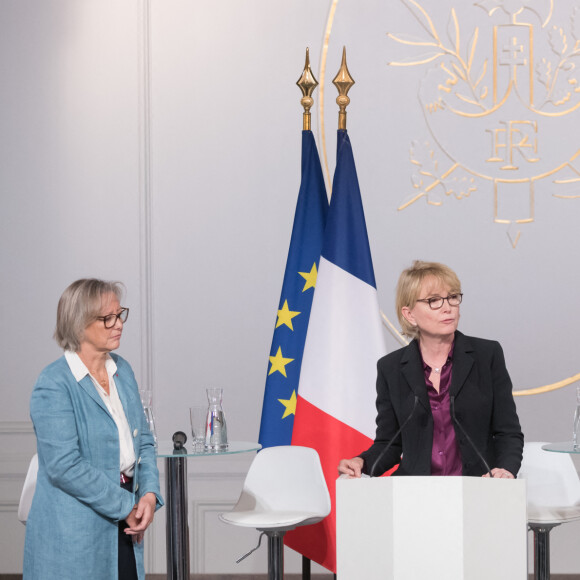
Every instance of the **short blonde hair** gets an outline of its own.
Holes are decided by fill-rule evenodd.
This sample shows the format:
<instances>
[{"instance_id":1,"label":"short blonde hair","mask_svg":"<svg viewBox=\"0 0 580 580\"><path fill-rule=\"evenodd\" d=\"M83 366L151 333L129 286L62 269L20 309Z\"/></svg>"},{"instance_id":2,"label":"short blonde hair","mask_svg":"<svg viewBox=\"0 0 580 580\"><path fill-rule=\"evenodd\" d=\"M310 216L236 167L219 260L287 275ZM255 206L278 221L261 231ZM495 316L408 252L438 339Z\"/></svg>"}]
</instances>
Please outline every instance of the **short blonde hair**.
<instances>
[{"instance_id":1,"label":"short blonde hair","mask_svg":"<svg viewBox=\"0 0 580 580\"><path fill-rule=\"evenodd\" d=\"M423 282L427 277L434 277L449 288L451 293L461 293L461 284L455 272L447 266L443 264L435 262L427 262L416 260L412 265L401 273L397 286L396 293L396 310L403 334L412 338L418 338L420 333L419 329L408 322L402 314L402 308L406 306L410 309L414 307L420 296Z\"/></svg>"},{"instance_id":2,"label":"short blonde hair","mask_svg":"<svg viewBox=\"0 0 580 580\"><path fill-rule=\"evenodd\" d=\"M119 282L113 282L96 279L80 279L69 285L63 293L58 303L56 328L53 336L61 348L75 352L80 349L86 327L99 316L103 297L108 294L113 293L120 302L123 294L123 285Z\"/></svg>"}]
</instances>

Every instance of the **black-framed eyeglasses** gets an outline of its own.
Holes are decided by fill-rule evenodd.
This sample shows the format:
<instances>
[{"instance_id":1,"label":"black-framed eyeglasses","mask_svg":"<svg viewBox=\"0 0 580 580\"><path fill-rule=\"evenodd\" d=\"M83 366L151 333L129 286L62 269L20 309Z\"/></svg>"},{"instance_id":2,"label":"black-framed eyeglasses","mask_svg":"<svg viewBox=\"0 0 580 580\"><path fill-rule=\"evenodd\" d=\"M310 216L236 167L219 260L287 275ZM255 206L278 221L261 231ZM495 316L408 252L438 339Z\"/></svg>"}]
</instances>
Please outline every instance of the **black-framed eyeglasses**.
<instances>
[{"instance_id":1,"label":"black-framed eyeglasses","mask_svg":"<svg viewBox=\"0 0 580 580\"><path fill-rule=\"evenodd\" d=\"M448 295L447 297L434 297L423 299L418 299L417 302L424 302L428 304L431 309L435 310L440 309L443 305L446 299L450 307L451 306L458 306L462 301L463 293L456 293Z\"/></svg>"},{"instance_id":2,"label":"black-framed eyeglasses","mask_svg":"<svg viewBox=\"0 0 580 580\"><path fill-rule=\"evenodd\" d=\"M105 328L109 329L114 327L119 319L120 319L122 323L126 323L129 313L129 308L123 307L120 312L116 314L112 314L105 316L101 316L97 317L97 320L103 320Z\"/></svg>"}]
</instances>

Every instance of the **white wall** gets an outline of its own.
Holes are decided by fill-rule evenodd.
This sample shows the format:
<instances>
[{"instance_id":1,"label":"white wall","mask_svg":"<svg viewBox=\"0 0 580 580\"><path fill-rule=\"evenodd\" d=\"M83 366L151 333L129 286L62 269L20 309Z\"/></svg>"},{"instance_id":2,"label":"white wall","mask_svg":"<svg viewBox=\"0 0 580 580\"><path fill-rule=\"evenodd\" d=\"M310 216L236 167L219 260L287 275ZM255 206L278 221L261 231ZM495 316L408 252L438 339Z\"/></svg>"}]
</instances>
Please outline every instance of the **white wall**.
<instances>
[{"instance_id":1,"label":"white wall","mask_svg":"<svg viewBox=\"0 0 580 580\"><path fill-rule=\"evenodd\" d=\"M0 6L0 263L2 394L0 413L0 573L20 571L23 529L15 518L22 477L35 443L27 413L29 396L39 370L60 354L51 338L57 299L69 282L84 275L125 281L131 316L120 352L132 362L141 384L154 388L159 437L167 440L175 430L188 430L187 406L202 401L206 386L223 386L231 439L257 440L267 359L299 184L301 112L298 80L308 45L317 77L330 1L275 3L264 0L114 0L4 0ZM508 238L508 225L493 223L493 194L484 178L469 199L446 198L438 208L421 200L402 212L396 209L413 191L410 141L431 138L418 102L419 86L429 67L387 67L387 62L408 57L407 48L388 40L386 31L425 34L403 3L339 1L330 37L324 101L326 146L332 173L336 122L335 90L330 83L339 67L342 45L347 44L349 69L357 83L350 93L348 123L360 179L381 305L386 315L394 322L393 291L399 271L417 257L445 261L456 269L464 284L463 331L501 340L516 390L550 384L579 372L576 328L580 307L576 298L579 200L556 198L550 179L537 180L535 222L520 226L521 236L514 250ZM190 463L190 518L194 572L264 571L265 549L236 567L233 560L253 546L257 534L220 525L214 515L234 503L251 457ZM524 431L529 440L569 439L574 385L550 393L516 399ZM580 572L580 555L573 549L580 527L571 523L554 531L551 564L554 572ZM164 515L161 511L148 540L148 567L153 573L165 570ZM481 27L481 46L495 21L468 3L456 10L464 30ZM432 0L422 3L440 29L447 30L450 4ZM566 130L556 144L545 140L544 150L578 150L577 136ZM569 28L571 21L562 7L551 22ZM538 57L552 55L548 39L538 50ZM319 111L313 111L314 131L321 138ZM287 570L297 570L297 559L288 555ZM538 39L548 34L536 18ZM390 350L399 343L387 332ZM448 162L444 153L436 152L442 165Z\"/></svg>"}]
</instances>

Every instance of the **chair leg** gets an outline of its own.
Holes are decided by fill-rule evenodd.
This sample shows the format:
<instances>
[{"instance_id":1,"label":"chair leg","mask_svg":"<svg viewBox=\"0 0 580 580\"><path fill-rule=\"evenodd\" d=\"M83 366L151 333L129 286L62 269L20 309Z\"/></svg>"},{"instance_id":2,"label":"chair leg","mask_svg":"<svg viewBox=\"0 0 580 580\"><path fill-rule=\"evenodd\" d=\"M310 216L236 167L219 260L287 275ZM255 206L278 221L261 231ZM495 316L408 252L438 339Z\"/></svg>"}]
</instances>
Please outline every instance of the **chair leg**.
<instances>
[{"instance_id":1,"label":"chair leg","mask_svg":"<svg viewBox=\"0 0 580 580\"><path fill-rule=\"evenodd\" d=\"M530 525L531 530L533 531L534 539L534 580L550 580L550 530L558 524L553 525L549 524L541 524L539 525Z\"/></svg>"},{"instance_id":2,"label":"chair leg","mask_svg":"<svg viewBox=\"0 0 580 580\"><path fill-rule=\"evenodd\" d=\"M283 580L284 574L284 549L283 538L285 534L285 531L273 531L265 531L268 538L268 580Z\"/></svg>"}]
</instances>

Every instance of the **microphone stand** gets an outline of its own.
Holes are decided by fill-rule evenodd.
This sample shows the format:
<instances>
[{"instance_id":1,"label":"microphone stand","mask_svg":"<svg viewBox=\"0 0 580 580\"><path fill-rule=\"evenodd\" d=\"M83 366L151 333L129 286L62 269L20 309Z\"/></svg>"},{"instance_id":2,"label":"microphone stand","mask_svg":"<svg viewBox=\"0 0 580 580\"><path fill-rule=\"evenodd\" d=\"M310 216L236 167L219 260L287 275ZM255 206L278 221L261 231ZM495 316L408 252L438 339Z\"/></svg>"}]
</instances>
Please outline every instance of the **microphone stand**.
<instances>
[{"instance_id":1,"label":"microphone stand","mask_svg":"<svg viewBox=\"0 0 580 580\"><path fill-rule=\"evenodd\" d=\"M419 398L416 394L414 398L414 403L411 412L407 418L400 427L373 463L373 464L369 473L369 477L374 477L374 472L377 466L380 461L385 455L388 450L389 450L393 443L402 432L403 428L405 427L412 417L418 404Z\"/></svg>"},{"instance_id":2,"label":"microphone stand","mask_svg":"<svg viewBox=\"0 0 580 580\"><path fill-rule=\"evenodd\" d=\"M474 451L485 467L491 479L493 476L491 470L483 455L475 445L463 427L457 419L455 415L454 400L454 396L450 396L450 406L451 414L453 422L457 425L464 436Z\"/></svg>"}]
</instances>

